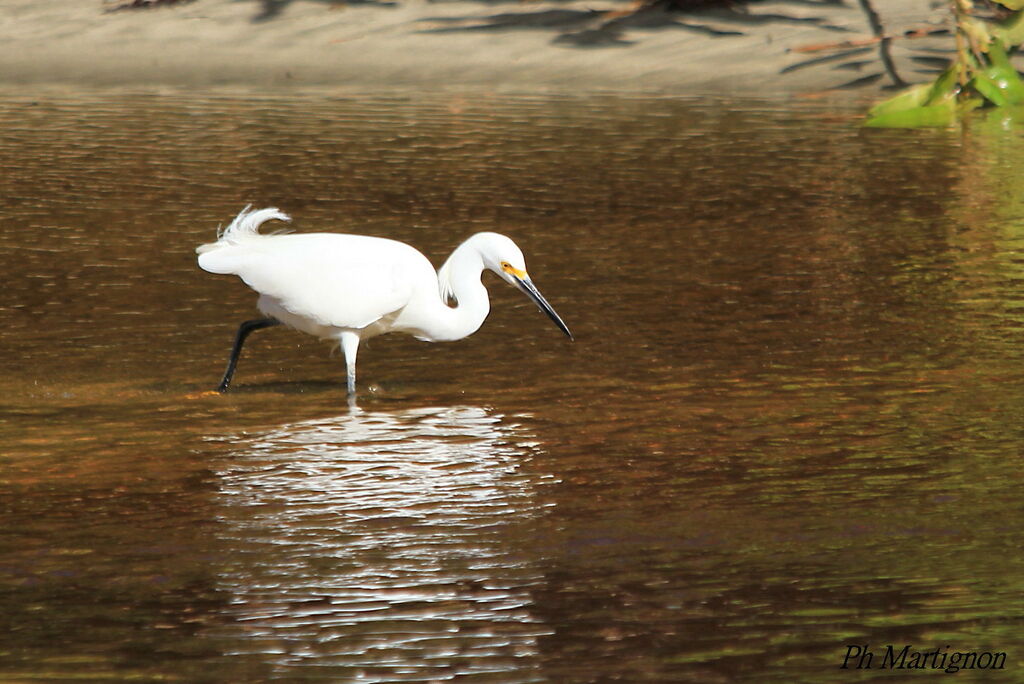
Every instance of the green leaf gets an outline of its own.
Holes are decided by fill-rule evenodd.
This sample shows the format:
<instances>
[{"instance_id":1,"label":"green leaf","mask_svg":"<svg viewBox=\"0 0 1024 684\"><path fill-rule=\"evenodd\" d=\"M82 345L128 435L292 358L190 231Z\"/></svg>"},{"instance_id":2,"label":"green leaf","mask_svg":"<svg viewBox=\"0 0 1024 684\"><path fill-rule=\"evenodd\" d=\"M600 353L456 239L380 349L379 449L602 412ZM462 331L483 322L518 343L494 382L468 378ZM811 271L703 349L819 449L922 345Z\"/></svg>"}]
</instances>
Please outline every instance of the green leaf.
<instances>
[{"instance_id":1,"label":"green leaf","mask_svg":"<svg viewBox=\"0 0 1024 684\"><path fill-rule=\"evenodd\" d=\"M1012 10L1021 10L1024 6L1024 0L996 0L1000 4Z\"/></svg>"},{"instance_id":2,"label":"green leaf","mask_svg":"<svg viewBox=\"0 0 1024 684\"><path fill-rule=\"evenodd\" d=\"M974 89L994 105L1001 107L1006 106L1009 102L999 84L984 73L977 73L970 83Z\"/></svg>"},{"instance_id":3,"label":"green leaf","mask_svg":"<svg viewBox=\"0 0 1024 684\"><path fill-rule=\"evenodd\" d=\"M864 125L871 127L890 127L911 128L945 126L951 125L956 117L957 71L955 66L949 66L934 82L916 85L906 89L895 96L876 105L869 110L869 118Z\"/></svg>"},{"instance_id":4,"label":"green leaf","mask_svg":"<svg viewBox=\"0 0 1024 684\"><path fill-rule=\"evenodd\" d=\"M930 105L938 104L947 99L953 98L957 93L957 79L958 73L956 65L951 65L934 81L929 91L927 98L923 104Z\"/></svg>"},{"instance_id":5,"label":"green leaf","mask_svg":"<svg viewBox=\"0 0 1024 684\"><path fill-rule=\"evenodd\" d=\"M991 29L992 35L1000 40L1004 45L1011 46L1015 46L1024 43L1024 12L1018 11L1000 23L995 25Z\"/></svg>"},{"instance_id":6,"label":"green leaf","mask_svg":"<svg viewBox=\"0 0 1024 684\"><path fill-rule=\"evenodd\" d=\"M952 99L946 103L935 105L921 106L914 108L887 112L874 116L864 123L865 127L902 128L945 127L952 125L956 118L956 106Z\"/></svg>"},{"instance_id":7,"label":"green leaf","mask_svg":"<svg viewBox=\"0 0 1024 684\"><path fill-rule=\"evenodd\" d=\"M869 117L875 117L886 114L899 112L921 107L928 101L933 85L925 83L909 87L896 95L873 106L869 111Z\"/></svg>"},{"instance_id":8,"label":"green leaf","mask_svg":"<svg viewBox=\"0 0 1024 684\"><path fill-rule=\"evenodd\" d=\"M989 44L988 54L991 65L1005 69L1013 70L1011 63L1002 42L998 39Z\"/></svg>"},{"instance_id":9,"label":"green leaf","mask_svg":"<svg viewBox=\"0 0 1024 684\"><path fill-rule=\"evenodd\" d=\"M1024 85L1018 73L1009 60L1005 50L999 40L994 40L989 47L988 54L990 65L982 71L975 74L974 84L978 92L998 106L1005 106L1009 104L1016 104L1024 102Z\"/></svg>"},{"instance_id":10,"label":"green leaf","mask_svg":"<svg viewBox=\"0 0 1024 684\"><path fill-rule=\"evenodd\" d=\"M1017 104L1024 103L1024 84L1015 70L1011 69L1009 70L992 68L985 71L985 76L991 79L1001 90L1006 100L1007 104Z\"/></svg>"}]
</instances>

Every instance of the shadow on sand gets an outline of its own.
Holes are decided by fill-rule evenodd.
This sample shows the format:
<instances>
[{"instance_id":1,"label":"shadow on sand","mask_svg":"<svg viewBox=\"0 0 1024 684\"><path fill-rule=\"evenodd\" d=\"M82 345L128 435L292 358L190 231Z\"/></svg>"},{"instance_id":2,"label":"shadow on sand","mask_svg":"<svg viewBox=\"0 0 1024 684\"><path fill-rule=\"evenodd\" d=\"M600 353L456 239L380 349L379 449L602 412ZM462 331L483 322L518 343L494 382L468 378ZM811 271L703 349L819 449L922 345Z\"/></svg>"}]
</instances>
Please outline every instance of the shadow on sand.
<instances>
[{"instance_id":1,"label":"shadow on sand","mask_svg":"<svg viewBox=\"0 0 1024 684\"><path fill-rule=\"evenodd\" d=\"M778 73L803 79L805 69L828 69L836 75L836 90L862 87L887 78L888 87L903 87L910 81L932 78L948 64L952 51L924 41L910 41L919 31L898 32L886 26L874 0L858 0L857 4L841 0L777 0L769 11L757 0L618 0L619 9L605 10L564 6L573 0L548 0L544 7L515 0L430 0L432 4L467 8L465 13L416 19L419 34L536 32L549 35L551 44L577 49L624 48L641 43L645 33L675 31L717 40L765 34L766 45L771 42L770 28L785 26L806 26L834 39L825 38L818 45L788 46L787 53L808 55L806 59L783 66ZM238 0L258 7L252 22L266 22L281 16L295 0ZM402 0L301 0L305 2L340 8L351 6L396 8ZM116 9L191 2L195 0L128 0ZM898 65L892 54L893 41L906 39L911 55ZM508 7L505 11L480 14L479 8ZM929 27L926 36L947 33L941 28ZM751 53L750 60L758 60L758 54ZM859 24L867 30L850 28Z\"/></svg>"}]
</instances>

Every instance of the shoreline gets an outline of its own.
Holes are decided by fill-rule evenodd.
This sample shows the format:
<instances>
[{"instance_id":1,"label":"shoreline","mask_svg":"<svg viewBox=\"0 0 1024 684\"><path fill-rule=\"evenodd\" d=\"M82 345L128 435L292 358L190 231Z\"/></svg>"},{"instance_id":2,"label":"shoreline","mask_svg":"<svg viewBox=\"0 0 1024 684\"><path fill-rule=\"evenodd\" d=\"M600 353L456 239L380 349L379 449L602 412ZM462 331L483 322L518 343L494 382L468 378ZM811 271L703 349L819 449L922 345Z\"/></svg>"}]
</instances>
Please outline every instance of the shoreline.
<instances>
[{"instance_id":1,"label":"shoreline","mask_svg":"<svg viewBox=\"0 0 1024 684\"><path fill-rule=\"evenodd\" d=\"M618 0L493 4L462 1L342 5L314 0L293 0L272 18L258 21L257 1L209 0L104 13L102 0L7 0L12 6L0 20L0 88L84 87L135 90L274 91L453 89L580 94L604 92L635 95L761 97L878 93L893 88L895 81L921 82L932 78L953 40L949 35L894 39L885 45L895 67L887 70L867 15L859 7L780 0L751 4L746 11L667 12L659 9L627 14ZM900 36L915 30L939 31L949 21L945 11L930 9L930 0L886 0L880 14L887 35Z\"/></svg>"}]
</instances>

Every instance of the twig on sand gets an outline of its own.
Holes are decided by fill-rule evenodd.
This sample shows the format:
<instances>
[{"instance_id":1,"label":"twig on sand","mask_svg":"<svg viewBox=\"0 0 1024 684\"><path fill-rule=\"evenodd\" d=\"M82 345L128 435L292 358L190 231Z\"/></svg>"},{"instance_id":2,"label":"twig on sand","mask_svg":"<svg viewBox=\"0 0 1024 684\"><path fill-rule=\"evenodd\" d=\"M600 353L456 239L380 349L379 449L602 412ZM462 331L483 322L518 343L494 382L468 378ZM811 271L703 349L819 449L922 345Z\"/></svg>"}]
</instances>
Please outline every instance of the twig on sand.
<instances>
[{"instance_id":1,"label":"twig on sand","mask_svg":"<svg viewBox=\"0 0 1024 684\"><path fill-rule=\"evenodd\" d=\"M945 28L925 28L909 30L900 35L885 35L859 39L825 43L811 44L789 48L789 52L806 53L845 49L876 44L886 39L903 38L908 39L923 38L935 35L947 35L950 31Z\"/></svg>"},{"instance_id":2,"label":"twig on sand","mask_svg":"<svg viewBox=\"0 0 1024 684\"><path fill-rule=\"evenodd\" d=\"M131 9L146 9L166 5L177 5L190 3L195 0L123 0L105 8L104 12L112 12Z\"/></svg>"}]
</instances>

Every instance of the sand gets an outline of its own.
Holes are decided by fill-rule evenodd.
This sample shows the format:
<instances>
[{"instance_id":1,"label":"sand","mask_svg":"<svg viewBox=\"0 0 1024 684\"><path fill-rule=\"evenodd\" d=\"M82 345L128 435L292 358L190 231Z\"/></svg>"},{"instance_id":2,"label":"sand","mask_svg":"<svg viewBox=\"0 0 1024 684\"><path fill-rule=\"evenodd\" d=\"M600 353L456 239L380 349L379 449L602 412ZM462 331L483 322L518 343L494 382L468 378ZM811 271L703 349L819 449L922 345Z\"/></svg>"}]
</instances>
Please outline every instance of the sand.
<instances>
[{"instance_id":1,"label":"sand","mask_svg":"<svg viewBox=\"0 0 1024 684\"><path fill-rule=\"evenodd\" d=\"M831 3L802 0L759 2L742 9L682 13L657 10L616 17L632 6L615 0L502 2L396 0L392 3L341 4L324 0L208 0L110 12L111 0L4 0L0 9L0 86L19 87L52 84L125 88L250 89L486 88L498 91L590 92L607 91L655 94L799 95L835 92L875 93L897 82L884 65L872 25L860 2ZM948 28L950 21L945 5L931 0L874 0L885 35L897 37L889 44L897 79L916 83L930 78L954 41L949 34L906 39L906 31Z\"/></svg>"}]
</instances>

